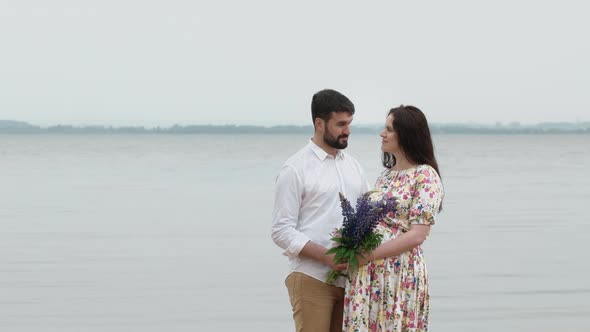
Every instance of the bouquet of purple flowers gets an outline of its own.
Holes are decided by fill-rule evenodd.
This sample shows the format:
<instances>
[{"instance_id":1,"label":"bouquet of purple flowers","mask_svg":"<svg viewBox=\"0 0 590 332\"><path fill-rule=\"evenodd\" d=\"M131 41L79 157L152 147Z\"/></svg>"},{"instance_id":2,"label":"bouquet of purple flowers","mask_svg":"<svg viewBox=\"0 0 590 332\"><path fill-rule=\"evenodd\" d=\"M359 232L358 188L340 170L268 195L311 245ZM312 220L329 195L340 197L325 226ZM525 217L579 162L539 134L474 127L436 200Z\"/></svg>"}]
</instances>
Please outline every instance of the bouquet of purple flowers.
<instances>
[{"instance_id":1,"label":"bouquet of purple flowers","mask_svg":"<svg viewBox=\"0 0 590 332\"><path fill-rule=\"evenodd\" d=\"M358 198L355 211L349 201L339 192L342 209L343 221L343 226L335 230L332 239L337 245L329 250L325 254L335 254L334 260L336 264L349 262L349 269L354 270L358 268L359 262L358 257L368 252L375 250L380 244L383 236L374 232L374 230L384 216L391 212L396 212L397 201L393 198L386 198L376 201L371 200L369 196L377 191L370 191ZM333 271L328 276L327 283L331 284L340 276L348 276L345 274L337 271Z\"/></svg>"}]
</instances>

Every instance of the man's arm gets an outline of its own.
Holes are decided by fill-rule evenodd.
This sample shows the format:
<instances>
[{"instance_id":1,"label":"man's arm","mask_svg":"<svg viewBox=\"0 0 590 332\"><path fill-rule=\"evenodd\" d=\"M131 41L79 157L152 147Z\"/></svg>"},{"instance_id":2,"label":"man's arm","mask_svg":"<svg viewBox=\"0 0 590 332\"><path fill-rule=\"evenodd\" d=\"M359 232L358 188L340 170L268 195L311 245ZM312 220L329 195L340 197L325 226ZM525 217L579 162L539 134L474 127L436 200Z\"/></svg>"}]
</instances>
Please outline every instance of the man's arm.
<instances>
[{"instance_id":1,"label":"man's arm","mask_svg":"<svg viewBox=\"0 0 590 332\"><path fill-rule=\"evenodd\" d=\"M273 240L277 245L285 250L283 254L290 257L297 257L303 248L310 240L308 237L297 229L303 186L299 176L294 168L289 166L284 166L276 179L275 188L274 206L273 210L272 219L271 236Z\"/></svg>"},{"instance_id":2,"label":"man's arm","mask_svg":"<svg viewBox=\"0 0 590 332\"><path fill-rule=\"evenodd\" d=\"M290 257L294 257L301 256L313 259L334 269L345 269L345 264L334 265L334 255L325 255L328 249L311 241L308 237L297 229L300 208L303 188L302 180L296 170L290 166L285 166L281 171L276 181L275 188L275 197L272 221L271 236L273 240L277 245L285 250L283 254Z\"/></svg>"},{"instance_id":3,"label":"man's arm","mask_svg":"<svg viewBox=\"0 0 590 332\"><path fill-rule=\"evenodd\" d=\"M299 255L313 259L325 265L329 266L333 269L337 271L342 271L347 267L347 263L339 264L335 264L334 259L335 254L325 255L328 249L311 241L309 241L302 249Z\"/></svg>"}]
</instances>

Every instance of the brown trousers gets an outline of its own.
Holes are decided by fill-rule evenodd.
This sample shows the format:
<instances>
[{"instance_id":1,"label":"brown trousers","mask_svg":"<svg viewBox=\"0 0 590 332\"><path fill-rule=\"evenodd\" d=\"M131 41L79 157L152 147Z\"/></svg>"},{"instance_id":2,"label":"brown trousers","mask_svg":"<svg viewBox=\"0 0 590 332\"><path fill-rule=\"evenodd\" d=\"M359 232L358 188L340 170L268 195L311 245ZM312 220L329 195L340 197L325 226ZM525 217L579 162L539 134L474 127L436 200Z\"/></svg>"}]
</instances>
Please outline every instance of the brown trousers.
<instances>
[{"instance_id":1,"label":"brown trousers","mask_svg":"<svg viewBox=\"0 0 590 332\"><path fill-rule=\"evenodd\" d=\"M293 310L293 316L296 328L296 332L342 332L343 313L344 301L344 288L329 285L316 279L299 272L293 272L287 278L285 282L289 294L290 300Z\"/></svg>"}]
</instances>

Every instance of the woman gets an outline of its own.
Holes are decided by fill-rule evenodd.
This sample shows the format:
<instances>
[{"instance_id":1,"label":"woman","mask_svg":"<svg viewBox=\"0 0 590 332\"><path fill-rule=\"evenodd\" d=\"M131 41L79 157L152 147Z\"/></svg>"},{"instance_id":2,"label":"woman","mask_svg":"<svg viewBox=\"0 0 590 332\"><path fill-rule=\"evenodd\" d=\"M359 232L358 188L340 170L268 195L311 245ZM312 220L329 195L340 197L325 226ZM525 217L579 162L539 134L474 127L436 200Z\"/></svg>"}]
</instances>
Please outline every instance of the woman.
<instances>
[{"instance_id":1,"label":"woman","mask_svg":"<svg viewBox=\"0 0 590 332\"><path fill-rule=\"evenodd\" d=\"M376 193L370 198L396 197L398 201L398 210L384 218L375 230L384 236L379 248L361 258L361 265L358 270L351 273L351 280L346 286L344 331L428 331L429 301L428 278L421 245L428 236L431 227L435 222L435 216L442 208L443 190L427 121L423 113L414 106L402 106L390 110L382 134L383 165L387 168L376 181Z\"/></svg>"}]
</instances>

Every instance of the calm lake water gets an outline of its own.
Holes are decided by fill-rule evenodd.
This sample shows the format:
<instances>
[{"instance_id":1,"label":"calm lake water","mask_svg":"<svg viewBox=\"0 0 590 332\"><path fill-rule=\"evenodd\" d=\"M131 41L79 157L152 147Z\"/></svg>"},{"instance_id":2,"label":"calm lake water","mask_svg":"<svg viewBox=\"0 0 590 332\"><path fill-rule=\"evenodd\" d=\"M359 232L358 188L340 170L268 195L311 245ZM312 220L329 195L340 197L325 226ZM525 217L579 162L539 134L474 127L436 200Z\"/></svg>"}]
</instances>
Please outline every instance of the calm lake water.
<instances>
[{"instance_id":1,"label":"calm lake water","mask_svg":"<svg viewBox=\"0 0 590 332\"><path fill-rule=\"evenodd\" d=\"M308 142L308 135L103 135L1 135L0 140L0 230L0 331L294 331L284 279L287 261L269 237L274 179L285 159ZM431 280L431 331L581 331L590 329L590 267L586 258L590 241L590 171L590 135L503 136L440 135L434 138L446 192L444 209L424 248ZM381 173L378 135L351 135L349 150L363 165L371 182Z\"/></svg>"}]
</instances>

